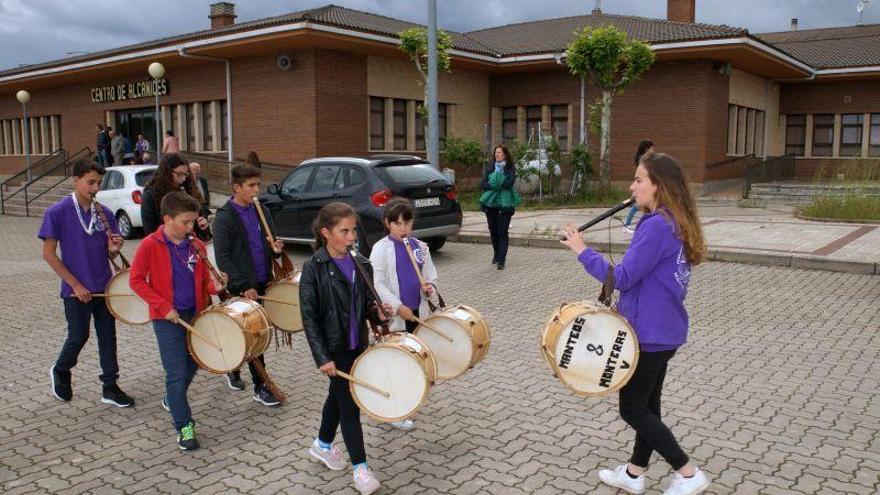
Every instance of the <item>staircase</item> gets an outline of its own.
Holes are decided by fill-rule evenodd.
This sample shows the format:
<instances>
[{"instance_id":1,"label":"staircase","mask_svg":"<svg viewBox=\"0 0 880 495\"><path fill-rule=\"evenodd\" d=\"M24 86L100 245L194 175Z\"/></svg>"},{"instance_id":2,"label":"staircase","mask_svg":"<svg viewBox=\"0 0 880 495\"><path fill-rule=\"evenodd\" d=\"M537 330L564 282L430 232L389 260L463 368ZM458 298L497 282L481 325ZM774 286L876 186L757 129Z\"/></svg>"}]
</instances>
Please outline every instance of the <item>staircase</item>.
<instances>
[{"instance_id":1,"label":"staircase","mask_svg":"<svg viewBox=\"0 0 880 495\"><path fill-rule=\"evenodd\" d=\"M13 216L42 216L48 207L67 196L73 192L72 179L61 176L46 176L32 183L28 188L28 196L30 203L28 207L25 206L25 196L23 192L15 194L23 186L24 181L17 186L7 185L8 189L4 193L8 195L16 194L4 203L5 214ZM32 199L40 194L36 200Z\"/></svg>"},{"instance_id":2,"label":"staircase","mask_svg":"<svg viewBox=\"0 0 880 495\"><path fill-rule=\"evenodd\" d=\"M824 182L809 182L783 181L770 183L758 183L752 184L748 197L752 199L774 201L797 204L811 203L816 197L843 196L880 196L880 183L848 183L828 181Z\"/></svg>"}]
</instances>

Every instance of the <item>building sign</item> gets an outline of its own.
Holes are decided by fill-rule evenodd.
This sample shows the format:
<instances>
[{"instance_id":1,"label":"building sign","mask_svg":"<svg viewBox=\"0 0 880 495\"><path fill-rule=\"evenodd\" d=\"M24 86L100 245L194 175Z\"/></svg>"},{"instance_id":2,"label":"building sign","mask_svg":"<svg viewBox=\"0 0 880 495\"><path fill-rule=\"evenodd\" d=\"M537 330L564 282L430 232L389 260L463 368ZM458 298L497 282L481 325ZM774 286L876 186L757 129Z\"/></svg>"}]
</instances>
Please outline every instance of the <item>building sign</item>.
<instances>
[{"instance_id":1,"label":"building sign","mask_svg":"<svg viewBox=\"0 0 880 495\"><path fill-rule=\"evenodd\" d=\"M167 95L169 90L169 85L167 80L163 78L157 82L151 79L131 83L91 88L91 101L94 103L106 103L153 97L157 95L162 96Z\"/></svg>"}]
</instances>

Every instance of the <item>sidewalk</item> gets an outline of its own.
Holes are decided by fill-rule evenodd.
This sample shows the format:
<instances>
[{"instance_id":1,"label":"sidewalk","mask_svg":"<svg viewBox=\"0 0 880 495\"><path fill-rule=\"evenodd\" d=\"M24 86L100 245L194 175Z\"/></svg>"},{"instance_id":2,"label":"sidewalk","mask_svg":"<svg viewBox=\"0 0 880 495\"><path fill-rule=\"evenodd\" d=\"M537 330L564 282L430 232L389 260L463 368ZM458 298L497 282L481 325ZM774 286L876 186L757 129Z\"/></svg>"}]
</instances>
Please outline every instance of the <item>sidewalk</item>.
<instances>
[{"instance_id":1,"label":"sidewalk","mask_svg":"<svg viewBox=\"0 0 880 495\"><path fill-rule=\"evenodd\" d=\"M880 224L866 224L804 221L795 217L793 207L786 205L773 205L763 208L741 208L733 201L697 201L709 249L709 260L864 274L880 274ZM580 225L602 213L606 209L563 209L536 211L519 211L514 215L510 230L510 245L555 248L565 248L556 238L559 227L567 223ZM591 247L607 252L621 253L628 247L631 235L622 232L622 222L628 210L624 210L614 216L619 220L605 220L585 232L585 238ZM451 237L449 241L480 243L490 243L485 217L482 212L465 212L462 229L458 236Z\"/></svg>"}]
</instances>

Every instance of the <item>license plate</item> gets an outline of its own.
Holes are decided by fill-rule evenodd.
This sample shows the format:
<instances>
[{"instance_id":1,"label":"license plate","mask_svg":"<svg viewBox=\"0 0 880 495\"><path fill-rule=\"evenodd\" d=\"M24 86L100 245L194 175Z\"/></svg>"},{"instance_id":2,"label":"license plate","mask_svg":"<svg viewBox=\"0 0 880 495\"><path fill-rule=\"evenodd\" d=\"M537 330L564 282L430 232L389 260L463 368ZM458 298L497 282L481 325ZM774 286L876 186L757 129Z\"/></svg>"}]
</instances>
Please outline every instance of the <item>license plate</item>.
<instances>
[{"instance_id":1,"label":"license plate","mask_svg":"<svg viewBox=\"0 0 880 495\"><path fill-rule=\"evenodd\" d=\"M416 199L414 202L416 208L426 207L433 206L440 206L440 197L434 197L432 198L428 198Z\"/></svg>"}]
</instances>

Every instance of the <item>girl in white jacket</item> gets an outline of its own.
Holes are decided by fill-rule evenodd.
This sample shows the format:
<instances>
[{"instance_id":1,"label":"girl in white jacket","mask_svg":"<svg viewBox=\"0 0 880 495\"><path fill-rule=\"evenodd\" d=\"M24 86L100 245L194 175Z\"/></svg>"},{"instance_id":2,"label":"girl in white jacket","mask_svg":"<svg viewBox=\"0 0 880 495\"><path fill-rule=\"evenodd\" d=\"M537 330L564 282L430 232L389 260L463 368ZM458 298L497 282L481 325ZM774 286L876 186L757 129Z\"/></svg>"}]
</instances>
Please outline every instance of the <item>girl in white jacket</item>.
<instances>
[{"instance_id":1,"label":"girl in white jacket","mask_svg":"<svg viewBox=\"0 0 880 495\"><path fill-rule=\"evenodd\" d=\"M426 318L430 312L427 298L433 294L437 278L437 273L426 244L411 236L413 224L414 210L408 199L396 197L388 201L384 207L383 220L388 235L375 243L370 258L374 271L374 281L376 289L383 302L390 304L394 314L389 327L393 331L404 331L412 332L416 327L413 317ZM425 284L422 284L403 243L404 237L408 240Z\"/></svg>"}]
</instances>

